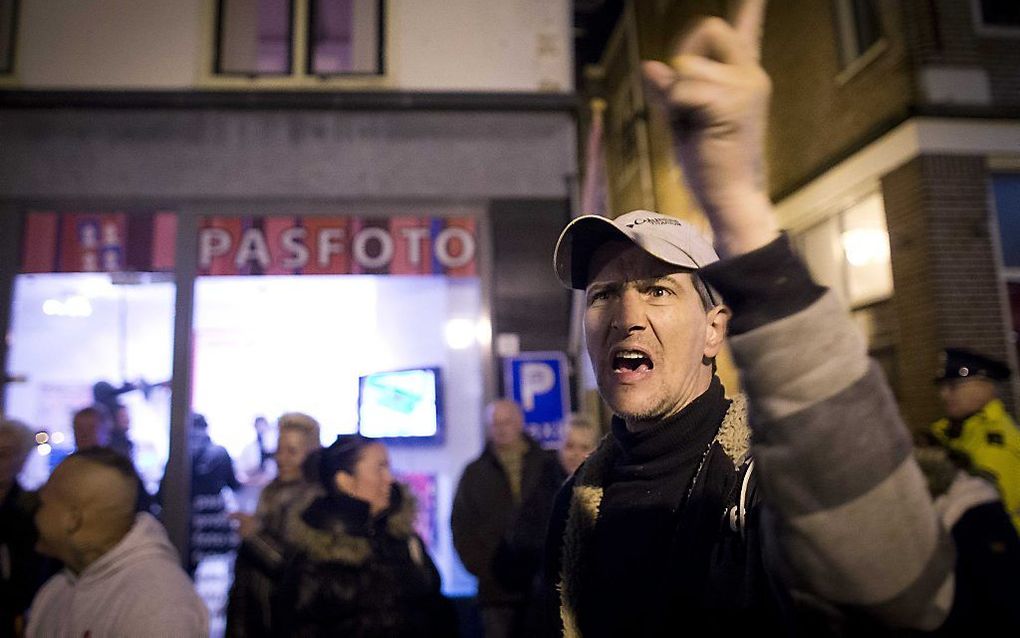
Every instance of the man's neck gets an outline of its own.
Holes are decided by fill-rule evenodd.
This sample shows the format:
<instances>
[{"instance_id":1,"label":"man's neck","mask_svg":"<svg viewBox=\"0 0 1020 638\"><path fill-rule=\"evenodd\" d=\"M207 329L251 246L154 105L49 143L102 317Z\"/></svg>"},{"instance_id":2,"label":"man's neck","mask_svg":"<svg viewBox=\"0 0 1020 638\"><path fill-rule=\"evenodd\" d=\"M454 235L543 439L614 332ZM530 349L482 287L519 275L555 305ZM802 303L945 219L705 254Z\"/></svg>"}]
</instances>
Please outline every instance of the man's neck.
<instances>
[{"instance_id":1,"label":"man's neck","mask_svg":"<svg viewBox=\"0 0 1020 638\"><path fill-rule=\"evenodd\" d=\"M639 417L621 417L629 432L640 432L651 428L663 422L674 418L695 401L708 391L714 377L714 372L697 379L695 387L690 391L684 393L684 398L669 410L662 414L645 418Z\"/></svg>"},{"instance_id":2,"label":"man's neck","mask_svg":"<svg viewBox=\"0 0 1020 638\"><path fill-rule=\"evenodd\" d=\"M76 550L70 560L66 563L68 568L77 575L80 575L83 571L96 562L103 556L109 552L120 540L115 541L110 540L81 548Z\"/></svg>"},{"instance_id":3,"label":"man's neck","mask_svg":"<svg viewBox=\"0 0 1020 638\"><path fill-rule=\"evenodd\" d=\"M493 444L494 451L499 455L519 454L524 452L527 447L523 438L519 438L507 444L503 445Z\"/></svg>"}]
</instances>

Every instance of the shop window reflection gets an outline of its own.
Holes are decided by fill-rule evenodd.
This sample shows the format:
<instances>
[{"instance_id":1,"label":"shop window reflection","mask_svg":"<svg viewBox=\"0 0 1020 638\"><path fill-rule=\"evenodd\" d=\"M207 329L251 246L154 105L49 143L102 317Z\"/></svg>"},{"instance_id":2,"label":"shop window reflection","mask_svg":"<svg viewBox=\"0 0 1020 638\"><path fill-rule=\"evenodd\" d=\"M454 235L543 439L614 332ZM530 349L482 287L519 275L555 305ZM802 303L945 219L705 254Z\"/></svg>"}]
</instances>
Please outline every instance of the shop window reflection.
<instances>
[{"instance_id":1,"label":"shop window reflection","mask_svg":"<svg viewBox=\"0 0 1020 638\"><path fill-rule=\"evenodd\" d=\"M118 388L131 388L117 397L130 421L128 436L134 444L133 459L148 490L153 493L161 480L168 454L170 391L163 383L171 377L175 286L162 275L137 274L126 285L123 278L104 273L44 273L18 275L15 280L8 367L25 381L6 385L6 412L28 422L45 436L21 474L26 488L41 486L54 466L75 448L71 419L73 412L94 402L93 387L100 380Z\"/></svg>"}]
</instances>

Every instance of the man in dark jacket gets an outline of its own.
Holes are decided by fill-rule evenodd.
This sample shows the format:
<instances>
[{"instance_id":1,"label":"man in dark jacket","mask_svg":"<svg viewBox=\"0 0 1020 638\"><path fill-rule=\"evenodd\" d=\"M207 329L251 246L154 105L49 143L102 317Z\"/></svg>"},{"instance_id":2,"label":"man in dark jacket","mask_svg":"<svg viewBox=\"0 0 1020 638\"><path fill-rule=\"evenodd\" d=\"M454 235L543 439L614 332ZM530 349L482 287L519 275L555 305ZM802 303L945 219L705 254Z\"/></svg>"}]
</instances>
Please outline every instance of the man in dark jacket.
<instances>
[{"instance_id":1,"label":"man in dark jacket","mask_svg":"<svg viewBox=\"0 0 1020 638\"><path fill-rule=\"evenodd\" d=\"M546 528L553 499L564 477L554 453L544 450L523 431L523 416L518 404L501 399L489 405L486 411L488 441L481 455L467 466L459 482L453 505L451 522L454 544L466 568L478 578L479 588L478 595L486 638L523 635L535 577L539 573Z\"/></svg>"},{"instance_id":2,"label":"man in dark jacket","mask_svg":"<svg viewBox=\"0 0 1020 638\"><path fill-rule=\"evenodd\" d=\"M574 220L562 233L555 254L556 272L565 286L586 291L585 336L600 393L615 415L609 435L560 492L550 525L547 591L558 603L561 630L568 636L651 636L706 632L712 635L846 634L871 625L927 630L942 624L953 598L952 545L936 516L891 393L847 313L831 291L816 286L779 231L764 182L763 138L770 85L757 60L764 1L739 1L732 26L718 18L702 22L683 39L669 63L649 62L643 66L651 95L662 103L672 124L682 171L713 228L715 251L690 223L640 210L612 219L591 215ZM728 397L713 369L727 335L748 398Z\"/></svg>"},{"instance_id":3,"label":"man in dark jacket","mask_svg":"<svg viewBox=\"0 0 1020 638\"><path fill-rule=\"evenodd\" d=\"M22 635L25 623L24 615L35 593L56 566L49 565L35 549L38 534L32 519L39 505L37 492L23 490L17 478L28 457L35 449L34 433L26 424L10 419L0 419L0 638Z\"/></svg>"}]
</instances>

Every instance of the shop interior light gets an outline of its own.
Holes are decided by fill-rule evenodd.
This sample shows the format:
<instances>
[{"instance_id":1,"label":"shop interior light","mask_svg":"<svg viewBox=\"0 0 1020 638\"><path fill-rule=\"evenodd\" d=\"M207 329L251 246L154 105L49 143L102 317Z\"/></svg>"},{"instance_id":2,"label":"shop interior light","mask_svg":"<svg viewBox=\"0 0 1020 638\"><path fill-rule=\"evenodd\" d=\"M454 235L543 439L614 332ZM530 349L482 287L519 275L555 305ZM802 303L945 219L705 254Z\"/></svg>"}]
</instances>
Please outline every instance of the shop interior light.
<instances>
[{"instance_id":1,"label":"shop interior light","mask_svg":"<svg viewBox=\"0 0 1020 638\"><path fill-rule=\"evenodd\" d=\"M51 454L52 450L51 446L46 443L37 446L37 453L42 456L47 456Z\"/></svg>"},{"instance_id":2,"label":"shop interior light","mask_svg":"<svg viewBox=\"0 0 1020 638\"><path fill-rule=\"evenodd\" d=\"M474 343L476 338L474 322L469 319L463 318L455 318L447 321L444 331L447 344L451 349L458 350L466 349Z\"/></svg>"},{"instance_id":3,"label":"shop interior light","mask_svg":"<svg viewBox=\"0 0 1020 638\"><path fill-rule=\"evenodd\" d=\"M840 238L847 261L853 266L861 267L870 264L888 263L890 257L889 240L888 233L883 230L862 228L845 231Z\"/></svg>"},{"instance_id":4,"label":"shop interior light","mask_svg":"<svg viewBox=\"0 0 1020 638\"><path fill-rule=\"evenodd\" d=\"M56 299L46 299L42 306L43 313L49 316L58 316L62 314L64 309L63 303Z\"/></svg>"},{"instance_id":5,"label":"shop interior light","mask_svg":"<svg viewBox=\"0 0 1020 638\"><path fill-rule=\"evenodd\" d=\"M63 443L65 439L64 433L60 432L55 432L50 435L50 439L53 443L58 445Z\"/></svg>"},{"instance_id":6,"label":"shop interior light","mask_svg":"<svg viewBox=\"0 0 1020 638\"><path fill-rule=\"evenodd\" d=\"M93 311L91 303L87 297L80 295L71 295L62 301L58 299L51 298L44 301L42 307L43 313L49 316L84 317L90 317Z\"/></svg>"},{"instance_id":7,"label":"shop interior light","mask_svg":"<svg viewBox=\"0 0 1020 638\"><path fill-rule=\"evenodd\" d=\"M491 322L487 319L478 319L475 325L475 337L479 345L486 346L491 341L492 335L492 329Z\"/></svg>"},{"instance_id":8,"label":"shop interior light","mask_svg":"<svg viewBox=\"0 0 1020 638\"><path fill-rule=\"evenodd\" d=\"M38 444L43 444L48 442L50 438L47 432L39 432L35 434L35 439Z\"/></svg>"}]
</instances>

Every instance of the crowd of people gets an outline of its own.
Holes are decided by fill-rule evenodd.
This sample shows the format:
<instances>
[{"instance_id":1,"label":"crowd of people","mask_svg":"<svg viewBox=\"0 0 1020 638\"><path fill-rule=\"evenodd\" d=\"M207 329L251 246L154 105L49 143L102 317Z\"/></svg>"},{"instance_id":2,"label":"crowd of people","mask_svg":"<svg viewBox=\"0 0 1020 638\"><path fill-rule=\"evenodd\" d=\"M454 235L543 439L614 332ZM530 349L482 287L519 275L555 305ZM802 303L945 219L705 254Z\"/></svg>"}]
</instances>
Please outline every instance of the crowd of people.
<instances>
[{"instance_id":1,"label":"crowd of people","mask_svg":"<svg viewBox=\"0 0 1020 638\"><path fill-rule=\"evenodd\" d=\"M710 634L905 635L1020 631L1020 434L997 393L1011 373L1005 364L973 351L949 348L935 378L946 413L915 446L879 367L867 358L864 341L832 292L816 284L779 230L764 186L763 139L770 84L758 61L763 1L743 0L730 22L708 18L684 37L670 61L644 65L649 91L673 123L677 161L714 234L714 245L689 224L651 211L577 217L562 232L553 260L563 286L585 293L585 339L601 396L613 415L606 431L581 417L568 422L561 450L544 450L526 434L520 406L498 399L485 408L486 446L459 477L450 522L456 552L478 582L477 600L484 636L656 636L708 630ZM240 485L227 452L209 440L204 419L195 414L190 442L193 479L192 569L204 556L239 548L227 612L228 636L453 636L464 623L442 591L439 573L413 523L417 507L410 492L395 479L384 442L346 434L322 449L319 424L305 413L280 416L275 454L258 439L259 468L273 456L277 474L262 487L254 514L229 516L221 496ZM144 491L106 410L80 410L73 419L79 450L60 463L38 495L20 489L16 476L33 444L31 430L14 420L0 423L0 591L2 632L15 635L207 635L209 618L162 527L139 496ZM716 357L727 342L740 371L744 394L728 392L716 374Z\"/></svg>"}]
</instances>

